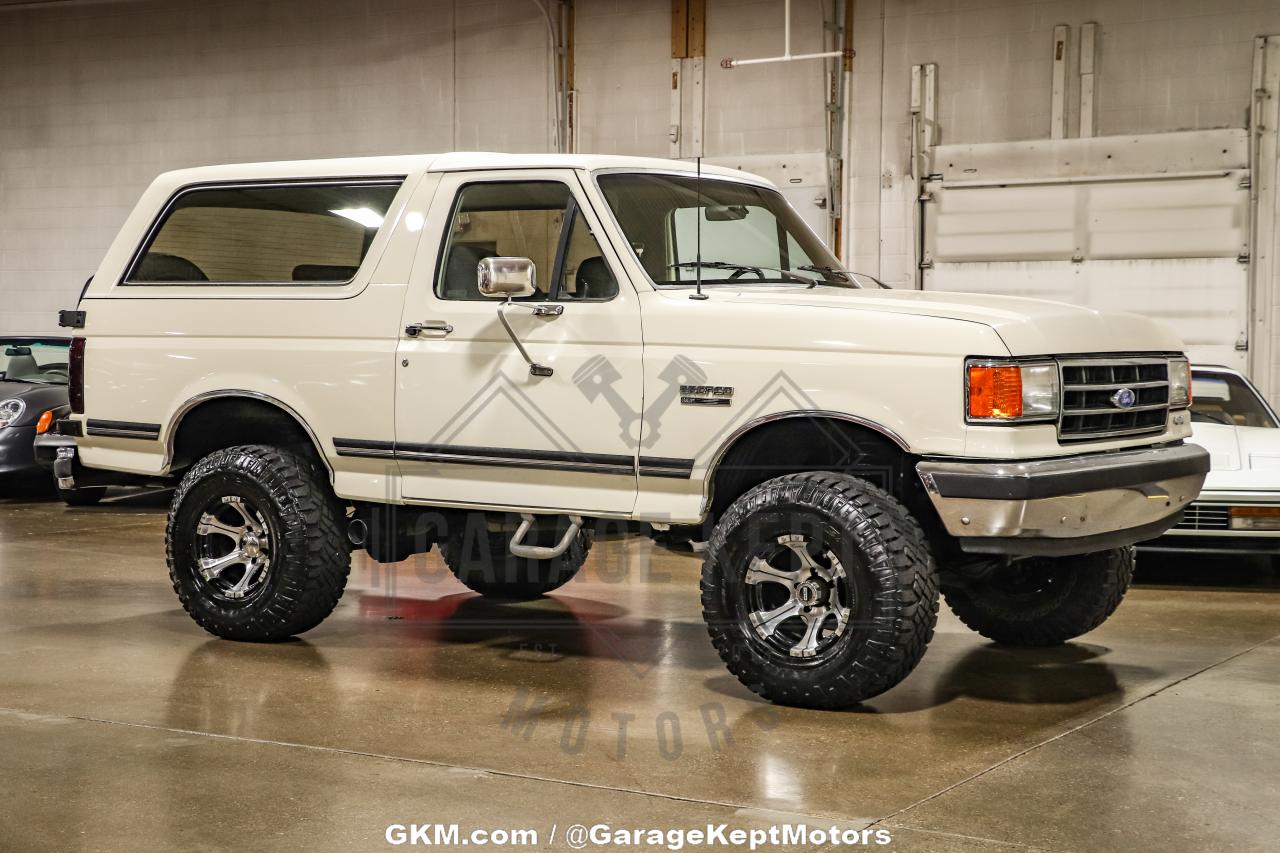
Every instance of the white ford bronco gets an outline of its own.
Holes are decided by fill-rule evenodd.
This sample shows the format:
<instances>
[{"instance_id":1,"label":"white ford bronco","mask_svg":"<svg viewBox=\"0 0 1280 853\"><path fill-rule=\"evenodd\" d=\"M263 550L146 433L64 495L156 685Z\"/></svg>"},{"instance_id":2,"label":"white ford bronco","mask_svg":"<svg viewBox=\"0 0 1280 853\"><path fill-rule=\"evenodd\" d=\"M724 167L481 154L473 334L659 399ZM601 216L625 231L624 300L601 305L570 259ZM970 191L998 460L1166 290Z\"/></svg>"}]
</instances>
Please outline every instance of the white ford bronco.
<instances>
[{"instance_id":1,"label":"white ford bronco","mask_svg":"<svg viewBox=\"0 0 1280 853\"><path fill-rule=\"evenodd\" d=\"M700 595L711 640L729 669L749 688L776 702L816 707L844 706L886 691L913 670L933 635L940 592L963 622L998 643L1057 644L1095 628L1116 609L1133 576L1133 543L1163 534L1200 490L1208 454L1188 443L1189 367L1177 338L1149 319L1017 298L889 290L845 270L767 181L733 170L630 157L472 153L223 166L164 173L143 195L65 324L78 328L71 355L73 414L59 424L56 471L65 487L99 484L124 474L176 483L167 529L168 570L179 599L198 625L225 639L275 641L316 627L340 601L354 548L389 563L437 546L459 581L485 596L532 598L565 584L583 564L599 526L631 527L664 540L707 540Z\"/></svg>"}]
</instances>

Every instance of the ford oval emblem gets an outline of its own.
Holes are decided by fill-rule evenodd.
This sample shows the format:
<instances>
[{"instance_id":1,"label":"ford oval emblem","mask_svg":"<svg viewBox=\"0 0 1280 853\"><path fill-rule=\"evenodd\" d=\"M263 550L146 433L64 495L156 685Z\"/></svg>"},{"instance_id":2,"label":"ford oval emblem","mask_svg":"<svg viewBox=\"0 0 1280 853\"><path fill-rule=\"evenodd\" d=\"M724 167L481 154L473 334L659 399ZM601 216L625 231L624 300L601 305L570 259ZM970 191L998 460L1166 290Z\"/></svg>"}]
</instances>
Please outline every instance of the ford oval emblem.
<instances>
[{"instance_id":1,"label":"ford oval emblem","mask_svg":"<svg viewBox=\"0 0 1280 853\"><path fill-rule=\"evenodd\" d=\"M1122 409L1129 409L1135 404L1137 395L1132 389L1126 388L1121 388L1114 393L1110 398L1111 403L1116 407Z\"/></svg>"}]
</instances>

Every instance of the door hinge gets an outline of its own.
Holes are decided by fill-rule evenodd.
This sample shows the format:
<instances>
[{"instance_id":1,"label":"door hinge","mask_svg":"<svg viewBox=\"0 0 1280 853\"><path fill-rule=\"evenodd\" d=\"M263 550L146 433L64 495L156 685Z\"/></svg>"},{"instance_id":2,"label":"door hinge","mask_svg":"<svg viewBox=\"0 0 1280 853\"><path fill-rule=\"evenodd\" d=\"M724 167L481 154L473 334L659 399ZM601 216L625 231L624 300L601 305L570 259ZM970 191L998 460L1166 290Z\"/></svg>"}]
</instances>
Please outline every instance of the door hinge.
<instances>
[{"instance_id":1,"label":"door hinge","mask_svg":"<svg viewBox=\"0 0 1280 853\"><path fill-rule=\"evenodd\" d=\"M81 310L61 309L59 313L58 325L65 328L80 329L85 327L86 319L86 311Z\"/></svg>"}]
</instances>

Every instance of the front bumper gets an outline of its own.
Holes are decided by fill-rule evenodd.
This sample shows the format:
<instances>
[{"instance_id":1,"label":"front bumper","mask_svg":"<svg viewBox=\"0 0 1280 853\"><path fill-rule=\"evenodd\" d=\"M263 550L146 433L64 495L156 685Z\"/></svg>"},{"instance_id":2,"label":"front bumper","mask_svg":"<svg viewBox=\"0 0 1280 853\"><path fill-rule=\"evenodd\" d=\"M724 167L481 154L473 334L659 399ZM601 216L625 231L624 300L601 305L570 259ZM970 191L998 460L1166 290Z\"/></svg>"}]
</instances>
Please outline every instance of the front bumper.
<instances>
[{"instance_id":1,"label":"front bumper","mask_svg":"<svg viewBox=\"0 0 1280 853\"><path fill-rule=\"evenodd\" d=\"M28 474L38 472L34 457L33 446L35 435L35 426L9 426L0 429L0 474Z\"/></svg>"},{"instance_id":2,"label":"front bumper","mask_svg":"<svg viewBox=\"0 0 1280 853\"><path fill-rule=\"evenodd\" d=\"M1159 536L1177 522L1185 506L1198 496L1209 468L1209 453L1195 445L1178 444L1144 449L1035 460L980 462L925 458L916 469L946 530L968 554L1061 555L1084 553L1127 545Z\"/></svg>"}]
</instances>

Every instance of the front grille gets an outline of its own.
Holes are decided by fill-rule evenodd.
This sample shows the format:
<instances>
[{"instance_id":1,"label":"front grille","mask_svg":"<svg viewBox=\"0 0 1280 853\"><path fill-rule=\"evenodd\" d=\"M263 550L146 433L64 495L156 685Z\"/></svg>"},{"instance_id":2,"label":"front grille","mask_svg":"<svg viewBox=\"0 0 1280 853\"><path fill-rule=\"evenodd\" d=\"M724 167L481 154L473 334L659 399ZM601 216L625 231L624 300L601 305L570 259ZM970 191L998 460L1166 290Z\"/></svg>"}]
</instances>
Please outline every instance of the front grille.
<instances>
[{"instance_id":1,"label":"front grille","mask_svg":"<svg viewBox=\"0 0 1280 853\"><path fill-rule=\"evenodd\" d=\"M1060 361L1062 384L1062 413L1059 424L1059 439L1064 442L1083 441L1161 433L1166 427L1169 405L1168 362L1164 359L1144 359L1140 358L1100 359ZM1123 389L1128 389L1136 395L1133 405L1124 409L1113 402L1113 397Z\"/></svg>"},{"instance_id":2,"label":"front grille","mask_svg":"<svg viewBox=\"0 0 1280 853\"><path fill-rule=\"evenodd\" d=\"M1173 529L1190 530L1230 530L1230 507L1225 505L1216 505L1192 502L1185 509L1182 520Z\"/></svg>"}]
</instances>

